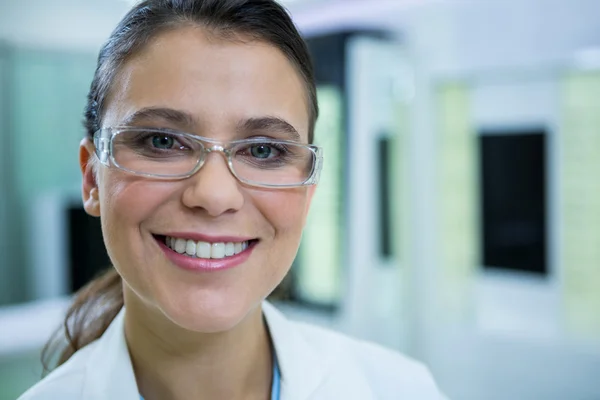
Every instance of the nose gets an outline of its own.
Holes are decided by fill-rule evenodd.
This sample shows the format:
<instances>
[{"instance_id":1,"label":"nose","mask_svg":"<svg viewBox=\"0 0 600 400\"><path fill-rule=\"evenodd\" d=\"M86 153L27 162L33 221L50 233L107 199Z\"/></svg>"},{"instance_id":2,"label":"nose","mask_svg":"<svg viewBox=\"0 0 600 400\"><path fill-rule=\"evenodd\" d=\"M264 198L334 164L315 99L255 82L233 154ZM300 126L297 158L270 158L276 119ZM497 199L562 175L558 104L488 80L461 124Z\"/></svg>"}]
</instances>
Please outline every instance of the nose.
<instances>
[{"instance_id":1,"label":"nose","mask_svg":"<svg viewBox=\"0 0 600 400\"><path fill-rule=\"evenodd\" d=\"M232 174L227 165L227 162L221 154L216 152L207 154L206 159L200 169L196 174L189 178L190 183L183 193L182 201L188 208L199 208L203 209L211 216L216 217L225 213L238 211L243 205L244 201L244 197L241 191L237 180Z\"/></svg>"}]
</instances>

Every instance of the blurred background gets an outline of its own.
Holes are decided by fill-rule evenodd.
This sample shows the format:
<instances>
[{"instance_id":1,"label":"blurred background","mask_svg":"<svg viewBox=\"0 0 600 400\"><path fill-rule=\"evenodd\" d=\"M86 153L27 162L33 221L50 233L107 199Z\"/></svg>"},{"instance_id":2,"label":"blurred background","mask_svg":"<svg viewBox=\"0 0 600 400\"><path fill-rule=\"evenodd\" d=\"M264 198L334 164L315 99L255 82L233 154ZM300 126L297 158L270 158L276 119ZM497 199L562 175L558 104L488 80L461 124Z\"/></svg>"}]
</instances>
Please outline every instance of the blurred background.
<instances>
[{"instance_id":1,"label":"blurred background","mask_svg":"<svg viewBox=\"0 0 600 400\"><path fill-rule=\"evenodd\" d=\"M600 66L600 0L493 0L487 1L426 0L290 0L285 2L309 43L315 61L321 112L315 140L325 148L326 162L299 255L276 300L287 314L386 345L426 362L449 398L469 400L521 399L600 400ZM0 0L0 400L14 399L40 377L39 351L53 329L60 323L70 295L108 264L97 220L87 217L81 208L78 145L83 135L82 114L99 47L132 3L124 0Z\"/></svg>"}]
</instances>

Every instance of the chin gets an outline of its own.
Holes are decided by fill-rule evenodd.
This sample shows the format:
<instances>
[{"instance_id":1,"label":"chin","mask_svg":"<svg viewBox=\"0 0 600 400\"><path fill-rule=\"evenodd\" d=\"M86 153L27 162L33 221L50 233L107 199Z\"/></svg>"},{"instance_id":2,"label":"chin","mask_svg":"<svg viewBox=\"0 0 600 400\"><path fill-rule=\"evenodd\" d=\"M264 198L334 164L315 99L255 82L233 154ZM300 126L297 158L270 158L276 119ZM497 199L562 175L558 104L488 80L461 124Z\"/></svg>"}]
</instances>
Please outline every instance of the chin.
<instances>
[{"instance_id":1,"label":"chin","mask_svg":"<svg viewBox=\"0 0 600 400\"><path fill-rule=\"evenodd\" d=\"M175 324L187 330L202 333L214 333L223 332L231 330L237 326L255 310L259 302L251 303L237 299L225 299L217 297L217 298L194 299L193 301L180 301L171 302L161 308L164 315Z\"/></svg>"}]
</instances>

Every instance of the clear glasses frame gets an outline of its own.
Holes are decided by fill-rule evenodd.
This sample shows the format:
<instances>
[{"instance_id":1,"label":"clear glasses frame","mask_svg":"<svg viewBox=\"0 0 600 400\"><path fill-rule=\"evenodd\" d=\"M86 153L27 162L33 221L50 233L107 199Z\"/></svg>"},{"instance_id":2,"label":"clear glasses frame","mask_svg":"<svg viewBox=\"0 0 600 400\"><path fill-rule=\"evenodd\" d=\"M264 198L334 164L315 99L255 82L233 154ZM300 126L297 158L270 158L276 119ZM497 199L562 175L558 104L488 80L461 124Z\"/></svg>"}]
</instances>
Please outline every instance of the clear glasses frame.
<instances>
[{"instance_id":1,"label":"clear glasses frame","mask_svg":"<svg viewBox=\"0 0 600 400\"><path fill-rule=\"evenodd\" d=\"M286 188L316 185L319 180L323 162L323 151L321 147L313 145L307 145L292 141L267 138L261 137L235 140L225 142L192 134L185 132L168 129L119 126L103 128L94 133L93 139L96 154L100 162L107 167L113 166L126 172L139 176L163 180L179 180L189 178L198 172L204 164L209 154L215 152L220 153L224 156L230 172L238 181L251 186L270 188ZM121 132L141 131L150 133L180 135L200 144L201 152L194 168L187 173L176 175L165 175L139 172L124 167L118 163L114 156L113 141ZM305 181L292 184L268 184L254 181L241 177L236 173L233 163L233 149L241 144L263 144L267 142L287 145L300 146L311 151L313 155L313 165L310 173Z\"/></svg>"}]
</instances>

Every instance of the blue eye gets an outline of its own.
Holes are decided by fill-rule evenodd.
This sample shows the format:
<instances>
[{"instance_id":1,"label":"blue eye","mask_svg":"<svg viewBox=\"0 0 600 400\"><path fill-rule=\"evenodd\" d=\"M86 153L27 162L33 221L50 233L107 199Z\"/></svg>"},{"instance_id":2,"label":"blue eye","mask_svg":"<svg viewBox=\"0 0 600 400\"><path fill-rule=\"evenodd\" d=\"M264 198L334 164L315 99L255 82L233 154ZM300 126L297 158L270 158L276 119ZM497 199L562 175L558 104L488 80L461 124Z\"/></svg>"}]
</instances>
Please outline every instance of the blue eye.
<instances>
[{"instance_id":1,"label":"blue eye","mask_svg":"<svg viewBox=\"0 0 600 400\"><path fill-rule=\"evenodd\" d=\"M152 144L155 148L160 149L172 149L175 142L174 138L170 136L162 136L156 135L152 137Z\"/></svg>"},{"instance_id":2,"label":"blue eye","mask_svg":"<svg viewBox=\"0 0 600 400\"><path fill-rule=\"evenodd\" d=\"M250 151L251 155L256 158L262 159L266 159L270 157L271 156L273 152L273 148L271 146L264 144L259 144L257 145L251 146Z\"/></svg>"}]
</instances>

